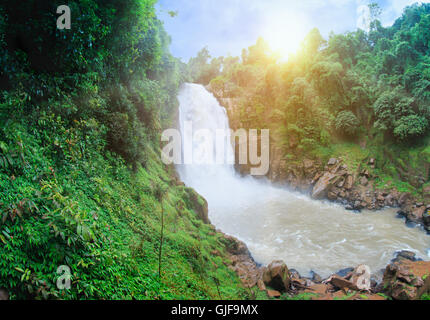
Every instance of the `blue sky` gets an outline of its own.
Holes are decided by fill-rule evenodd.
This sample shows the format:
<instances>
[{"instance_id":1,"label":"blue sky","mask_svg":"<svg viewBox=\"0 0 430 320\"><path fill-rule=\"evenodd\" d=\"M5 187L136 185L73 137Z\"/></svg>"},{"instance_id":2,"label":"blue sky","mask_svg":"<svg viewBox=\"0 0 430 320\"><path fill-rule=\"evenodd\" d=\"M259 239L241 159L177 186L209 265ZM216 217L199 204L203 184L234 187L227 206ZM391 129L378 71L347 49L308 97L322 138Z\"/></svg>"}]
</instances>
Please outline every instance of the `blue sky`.
<instances>
[{"instance_id":1,"label":"blue sky","mask_svg":"<svg viewBox=\"0 0 430 320\"><path fill-rule=\"evenodd\" d=\"M367 0L159 0L157 7L158 17L163 21L166 30L172 38L171 51L173 55L180 58L185 62L202 48L207 45L212 56L240 55L242 49L254 44L259 36L263 36L274 47L287 43L298 43L308 31L315 27L319 29L322 35L327 38L330 32L341 33L354 30L362 24L362 18L366 13L364 7L371 1ZM404 7L418 1L416 0L376 0L383 11L381 20L384 25L388 25L401 15ZM178 15L174 17L169 16L168 11L177 11Z\"/></svg>"}]
</instances>

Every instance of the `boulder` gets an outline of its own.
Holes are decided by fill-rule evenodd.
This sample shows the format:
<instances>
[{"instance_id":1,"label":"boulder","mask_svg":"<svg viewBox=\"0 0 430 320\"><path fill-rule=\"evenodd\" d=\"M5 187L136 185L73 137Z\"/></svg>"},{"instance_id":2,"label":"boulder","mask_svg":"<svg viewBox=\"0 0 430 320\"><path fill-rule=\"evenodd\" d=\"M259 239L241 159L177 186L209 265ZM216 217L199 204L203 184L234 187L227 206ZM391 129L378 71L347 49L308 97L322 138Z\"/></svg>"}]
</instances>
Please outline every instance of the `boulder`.
<instances>
[{"instance_id":1,"label":"boulder","mask_svg":"<svg viewBox=\"0 0 430 320\"><path fill-rule=\"evenodd\" d=\"M430 262L420 261L413 261L406 259L402 259L397 262L392 263L386 267L383 278L383 284L384 292L396 300L415 300L420 298L425 293L430 292Z\"/></svg>"},{"instance_id":2,"label":"boulder","mask_svg":"<svg viewBox=\"0 0 430 320\"><path fill-rule=\"evenodd\" d=\"M357 286L352 282L344 278L337 275L332 275L327 282L329 282L335 287L341 290L352 290L357 291L359 290Z\"/></svg>"},{"instance_id":3,"label":"boulder","mask_svg":"<svg viewBox=\"0 0 430 320\"><path fill-rule=\"evenodd\" d=\"M400 205L404 205L411 201L412 199L412 197L410 193L402 193L398 198L398 202Z\"/></svg>"},{"instance_id":4,"label":"boulder","mask_svg":"<svg viewBox=\"0 0 430 320\"><path fill-rule=\"evenodd\" d=\"M395 258L391 261L392 263L396 262L400 262L403 258L404 259L412 261L417 261L415 253L407 250L403 250L399 252L396 252L396 254Z\"/></svg>"},{"instance_id":5,"label":"boulder","mask_svg":"<svg viewBox=\"0 0 430 320\"><path fill-rule=\"evenodd\" d=\"M281 260L277 260L272 262L267 266L263 272L263 280L264 284L278 291L283 292L288 291L290 286L290 273L285 263Z\"/></svg>"},{"instance_id":6,"label":"boulder","mask_svg":"<svg viewBox=\"0 0 430 320\"><path fill-rule=\"evenodd\" d=\"M418 222L418 224L423 217L424 213L425 213L426 209L423 205L422 207L419 207L412 210L408 216L409 219L414 222Z\"/></svg>"},{"instance_id":7,"label":"boulder","mask_svg":"<svg viewBox=\"0 0 430 320\"><path fill-rule=\"evenodd\" d=\"M344 188L348 190L350 190L353 186L353 181L354 183L353 177L352 175L348 175L346 178Z\"/></svg>"},{"instance_id":8,"label":"boulder","mask_svg":"<svg viewBox=\"0 0 430 320\"><path fill-rule=\"evenodd\" d=\"M320 275L313 271L311 271L312 277L312 281L316 283L321 283L322 281L322 279Z\"/></svg>"},{"instance_id":9,"label":"boulder","mask_svg":"<svg viewBox=\"0 0 430 320\"><path fill-rule=\"evenodd\" d=\"M340 270L337 272L336 271L336 275L340 276L341 277L346 277L346 276L354 271L354 268L350 267L349 268L345 268Z\"/></svg>"},{"instance_id":10,"label":"boulder","mask_svg":"<svg viewBox=\"0 0 430 320\"><path fill-rule=\"evenodd\" d=\"M319 179L314 186L312 192L312 198L317 199L321 199L327 196L329 188L332 185L330 181L335 177L336 177L336 174L329 172L325 172L322 177L319 178Z\"/></svg>"}]
</instances>

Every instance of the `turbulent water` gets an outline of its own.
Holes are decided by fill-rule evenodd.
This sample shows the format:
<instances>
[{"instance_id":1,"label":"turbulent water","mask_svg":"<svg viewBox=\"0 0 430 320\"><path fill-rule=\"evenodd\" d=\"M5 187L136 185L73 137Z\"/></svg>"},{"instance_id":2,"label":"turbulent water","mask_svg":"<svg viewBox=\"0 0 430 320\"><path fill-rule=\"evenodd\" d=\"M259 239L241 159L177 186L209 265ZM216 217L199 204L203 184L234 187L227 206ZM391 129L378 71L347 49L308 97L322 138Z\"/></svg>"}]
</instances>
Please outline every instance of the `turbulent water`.
<instances>
[{"instance_id":1,"label":"turbulent water","mask_svg":"<svg viewBox=\"0 0 430 320\"><path fill-rule=\"evenodd\" d=\"M410 250L425 260L429 260L430 237L418 227L409 229L402 219L396 219L396 210L390 209L374 212L365 212L357 213L346 211L343 207L326 202L313 200L306 196L280 188L273 187L269 183L249 177L243 178L236 174L232 165L209 165L189 164L177 166L180 177L186 185L192 187L208 200L209 208L209 218L214 225L225 233L235 236L245 242L255 260L260 263L267 264L276 259L283 259L290 268L294 268L304 275L308 274L312 270L325 277L343 268L356 266L363 263L368 265L373 273L377 273L389 263L397 250ZM193 132L199 129L215 130L228 128L228 119L225 109L219 105L216 99L202 86L194 84L185 84L179 93L180 111L179 121L183 145L192 143L192 147L182 152L193 153L195 163L208 154L208 150L211 146L206 139L193 139ZM233 150L230 144L226 144L225 157L232 157ZM184 124L192 121L192 130Z\"/></svg>"}]
</instances>

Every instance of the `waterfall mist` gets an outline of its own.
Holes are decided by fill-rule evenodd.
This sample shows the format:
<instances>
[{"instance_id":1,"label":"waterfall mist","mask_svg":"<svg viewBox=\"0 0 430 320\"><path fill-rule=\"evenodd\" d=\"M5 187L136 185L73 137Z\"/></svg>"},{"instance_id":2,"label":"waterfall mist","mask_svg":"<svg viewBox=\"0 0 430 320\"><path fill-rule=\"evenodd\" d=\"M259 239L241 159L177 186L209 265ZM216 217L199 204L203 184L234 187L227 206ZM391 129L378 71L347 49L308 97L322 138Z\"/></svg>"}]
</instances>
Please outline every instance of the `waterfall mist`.
<instances>
[{"instance_id":1,"label":"waterfall mist","mask_svg":"<svg viewBox=\"0 0 430 320\"><path fill-rule=\"evenodd\" d=\"M375 212L365 211L358 213L351 212L338 205L322 201L312 200L307 196L270 185L268 181L258 180L251 177L239 177L231 164L215 165L202 165L194 164L178 165L177 170L183 182L188 186L193 188L208 201L210 221L225 233L235 236L246 243L252 255L257 262L267 264L276 259L283 259L289 267L297 270L305 276L312 270L325 277L342 268L366 264L371 268L372 273L376 273L387 265L397 250L409 250L414 252L421 258L428 260L427 250L430 246L430 237L419 228L408 228L402 219L396 219L396 209L388 209ZM195 162L208 155L208 149L212 146L203 139L193 139L193 133L184 126L185 121L192 121L193 130L206 129L213 132L217 129L229 129L227 112L203 86L195 84L185 84L179 94L180 109L179 120L183 146L187 144L191 146ZM234 157L233 148L228 143L224 151L225 158ZM213 157L221 150L214 150ZM183 153L190 151L183 148Z\"/></svg>"}]
</instances>

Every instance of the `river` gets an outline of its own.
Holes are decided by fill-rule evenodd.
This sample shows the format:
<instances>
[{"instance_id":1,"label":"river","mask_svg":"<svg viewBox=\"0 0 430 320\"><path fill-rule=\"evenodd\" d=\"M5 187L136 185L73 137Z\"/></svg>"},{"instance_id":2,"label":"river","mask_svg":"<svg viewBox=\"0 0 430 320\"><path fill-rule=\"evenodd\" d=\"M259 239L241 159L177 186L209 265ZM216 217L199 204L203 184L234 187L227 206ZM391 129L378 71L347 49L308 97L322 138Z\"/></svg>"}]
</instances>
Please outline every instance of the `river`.
<instances>
[{"instance_id":1,"label":"river","mask_svg":"<svg viewBox=\"0 0 430 320\"><path fill-rule=\"evenodd\" d=\"M210 221L224 232L234 236L246 243L253 257L258 263L267 264L274 260L283 259L289 268L294 268L303 275L309 275L312 270L325 277L343 268L367 264L373 273L378 274L390 261L394 256L396 251L407 250L415 252L417 256L425 260L429 260L430 237L419 227L411 228L406 226L403 219L396 218L396 209L386 209L374 212L366 211L358 213L345 210L342 206L324 201L316 201L305 195L274 186L268 182L250 177L239 177L232 164L199 164L213 146L207 140L193 136L197 130L204 129L213 132L218 129L229 129L227 111L220 105L213 95L200 85L194 84L184 84L178 97L180 103L179 116L182 144L192 146L182 152L192 152L194 163L176 166L180 177L186 185L193 188L208 201ZM233 149L229 143L223 151L226 158L233 156ZM185 122L192 123L192 129L186 126ZM212 155L214 158L219 150L215 150Z\"/></svg>"}]
</instances>

